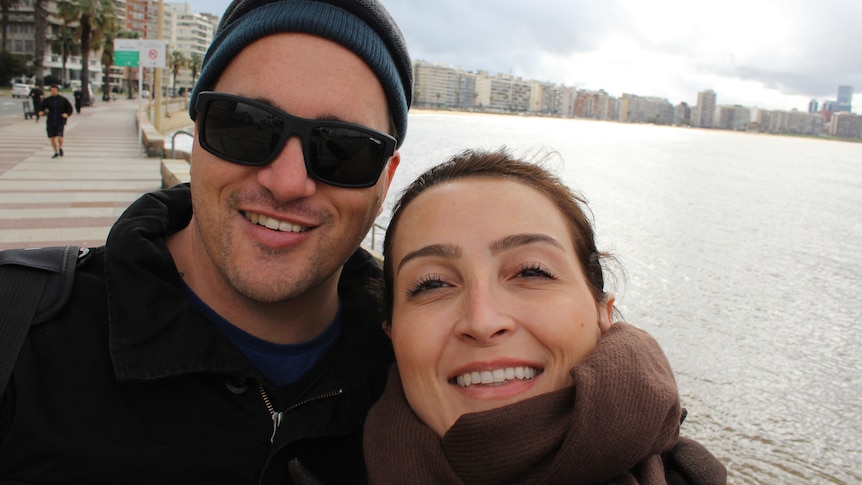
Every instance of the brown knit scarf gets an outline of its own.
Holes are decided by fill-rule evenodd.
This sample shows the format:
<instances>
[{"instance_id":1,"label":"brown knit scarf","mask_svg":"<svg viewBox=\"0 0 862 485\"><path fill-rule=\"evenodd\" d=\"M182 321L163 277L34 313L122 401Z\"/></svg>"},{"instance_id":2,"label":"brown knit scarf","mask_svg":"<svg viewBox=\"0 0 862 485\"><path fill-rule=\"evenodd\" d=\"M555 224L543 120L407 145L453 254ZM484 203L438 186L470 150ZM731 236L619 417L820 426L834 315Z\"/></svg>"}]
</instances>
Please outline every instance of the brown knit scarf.
<instances>
[{"instance_id":1,"label":"brown knit scarf","mask_svg":"<svg viewBox=\"0 0 862 485\"><path fill-rule=\"evenodd\" d=\"M370 483L375 484L496 484L506 483L567 484L665 484L664 469L660 453L671 449L677 441L681 415L678 393L669 363L655 340L643 331L624 323L615 323L590 356L572 371L574 386L490 411L463 415L441 438L419 421L406 402L397 367L393 366L384 394L368 415L365 429L364 448Z\"/></svg>"}]
</instances>

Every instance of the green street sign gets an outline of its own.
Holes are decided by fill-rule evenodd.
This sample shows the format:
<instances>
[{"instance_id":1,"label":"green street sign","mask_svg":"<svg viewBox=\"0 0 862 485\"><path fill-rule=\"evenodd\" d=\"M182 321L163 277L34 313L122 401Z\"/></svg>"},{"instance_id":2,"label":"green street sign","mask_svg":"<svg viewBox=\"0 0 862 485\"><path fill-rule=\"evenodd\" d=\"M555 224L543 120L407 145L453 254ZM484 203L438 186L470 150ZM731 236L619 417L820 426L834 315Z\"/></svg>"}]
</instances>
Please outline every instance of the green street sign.
<instances>
[{"instance_id":1,"label":"green street sign","mask_svg":"<svg viewBox=\"0 0 862 485\"><path fill-rule=\"evenodd\" d=\"M139 51L120 51L114 50L114 65L120 67L137 67L139 62Z\"/></svg>"}]
</instances>

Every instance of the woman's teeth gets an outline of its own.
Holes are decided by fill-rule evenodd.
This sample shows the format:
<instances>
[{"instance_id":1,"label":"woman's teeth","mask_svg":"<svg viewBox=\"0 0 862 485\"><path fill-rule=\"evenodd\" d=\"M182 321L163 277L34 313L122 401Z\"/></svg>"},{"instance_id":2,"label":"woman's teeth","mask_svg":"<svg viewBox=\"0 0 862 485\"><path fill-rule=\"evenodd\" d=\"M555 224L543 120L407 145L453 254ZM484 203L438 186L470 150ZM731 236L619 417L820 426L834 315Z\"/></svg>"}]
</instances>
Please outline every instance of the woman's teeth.
<instances>
[{"instance_id":1,"label":"woman's teeth","mask_svg":"<svg viewBox=\"0 0 862 485\"><path fill-rule=\"evenodd\" d=\"M252 223L274 230L286 232L293 232L297 233L306 231L307 227L287 222L282 221L263 215L245 212L245 217Z\"/></svg>"},{"instance_id":2,"label":"woman's teeth","mask_svg":"<svg viewBox=\"0 0 862 485\"><path fill-rule=\"evenodd\" d=\"M534 378L538 370L531 367L507 367L509 368L496 369L492 371L476 371L463 374L456 377L456 381L458 385L465 388L474 385L488 385L492 386L499 385L507 381L516 380L528 380Z\"/></svg>"}]
</instances>

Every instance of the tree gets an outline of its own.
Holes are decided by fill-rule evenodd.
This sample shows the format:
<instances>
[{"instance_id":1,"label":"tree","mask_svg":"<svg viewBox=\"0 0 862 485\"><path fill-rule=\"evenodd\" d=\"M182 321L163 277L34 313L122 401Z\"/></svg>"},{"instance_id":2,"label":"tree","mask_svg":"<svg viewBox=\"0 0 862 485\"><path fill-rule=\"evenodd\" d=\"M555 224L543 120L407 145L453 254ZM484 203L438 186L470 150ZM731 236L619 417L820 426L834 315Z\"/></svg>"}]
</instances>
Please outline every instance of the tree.
<instances>
[{"instance_id":1,"label":"tree","mask_svg":"<svg viewBox=\"0 0 862 485\"><path fill-rule=\"evenodd\" d=\"M110 100L110 70L113 65L114 59L114 39L117 38L119 33L114 22L110 22L103 34L101 62L103 69L102 90L104 101Z\"/></svg>"},{"instance_id":2,"label":"tree","mask_svg":"<svg viewBox=\"0 0 862 485\"><path fill-rule=\"evenodd\" d=\"M80 46L76 40L73 31L67 23L55 30L50 40L50 46L53 53L58 53L61 55L62 69L62 79L64 85L68 83L67 62L69 57L78 55L80 52Z\"/></svg>"},{"instance_id":3,"label":"tree","mask_svg":"<svg viewBox=\"0 0 862 485\"><path fill-rule=\"evenodd\" d=\"M188 60L181 51L175 51L177 50L171 52L169 63L169 68L171 69L172 77L172 89L173 95L176 95L176 78L179 73L180 69L186 67Z\"/></svg>"},{"instance_id":4,"label":"tree","mask_svg":"<svg viewBox=\"0 0 862 485\"><path fill-rule=\"evenodd\" d=\"M82 105L89 105L89 55L91 50L99 50L102 45L102 36L104 32L112 29L114 20L114 4L112 0L60 0L57 4L59 16L68 22L78 22L79 26L76 33L80 40L82 64L81 77Z\"/></svg>"},{"instance_id":5,"label":"tree","mask_svg":"<svg viewBox=\"0 0 862 485\"><path fill-rule=\"evenodd\" d=\"M8 85L14 76L19 75L25 72L27 68L26 60L23 56L14 54L6 51L0 51L0 85Z\"/></svg>"},{"instance_id":6,"label":"tree","mask_svg":"<svg viewBox=\"0 0 862 485\"><path fill-rule=\"evenodd\" d=\"M21 0L0 0L0 10L2 10L2 33L2 38L0 46L1 52L6 52L7 37L9 16L11 9L19 4Z\"/></svg>"},{"instance_id":7,"label":"tree","mask_svg":"<svg viewBox=\"0 0 862 485\"><path fill-rule=\"evenodd\" d=\"M188 67L190 68L192 76L192 87L196 83L196 79L200 69L202 62L202 56L198 53L192 53L190 58Z\"/></svg>"},{"instance_id":8,"label":"tree","mask_svg":"<svg viewBox=\"0 0 862 485\"><path fill-rule=\"evenodd\" d=\"M34 33L35 41L34 62L33 62L37 86L44 86L44 60L46 45L48 21L47 0L35 0L33 4L34 8Z\"/></svg>"}]
</instances>

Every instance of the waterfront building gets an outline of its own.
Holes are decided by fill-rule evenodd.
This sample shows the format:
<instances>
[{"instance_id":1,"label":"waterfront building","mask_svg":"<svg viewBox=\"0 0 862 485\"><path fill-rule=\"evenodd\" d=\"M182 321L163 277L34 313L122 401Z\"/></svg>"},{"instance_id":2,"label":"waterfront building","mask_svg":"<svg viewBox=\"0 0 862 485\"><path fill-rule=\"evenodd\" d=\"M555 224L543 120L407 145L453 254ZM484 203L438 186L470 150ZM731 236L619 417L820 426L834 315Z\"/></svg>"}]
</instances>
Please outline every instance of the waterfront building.
<instances>
[{"instance_id":1,"label":"waterfront building","mask_svg":"<svg viewBox=\"0 0 862 485\"><path fill-rule=\"evenodd\" d=\"M819 104L817 100L813 99L809 102L808 108L808 112L811 113L817 113L819 108Z\"/></svg>"},{"instance_id":2,"label":"waterfront building","mask_svg":"<svg viewBox=\"0 0 862 485\"><path fill-rule=\"evenodd\" d=\"M756 122L759 127L759 132L778 134L819 135L823 132L824 118L820 113L807 113L796 111L781 111L759 110L756 117Z\"/></svg>"},{"instance_id":3,"label":"waterfront building","mask_svg":"<svg viewBox=\"0 0 862 485\"><path fill-rule=\"evenodd\" d=\"M169 61L173 51L179 51L188 62L195 56L202 59L213 38L219 19L215 15L192 12L189 3L165 3L166 16L170 18L168 35L162 37L168 40L166 52ZM167 77L163 85L172 87L175 93L183 89L190 92L195 81L192 77L192 69L187 65L178 71L175 87L173 83L173 78L169 65L166 69Z\"/></svg>"},{"instance_id":4,"label":"waterfront building","mask_svg":"<svg viewBox=\"0 0 862 485\"><path fill-rule=\"evenodd\" d=\"M828 134L832 136L847 138L862 138L862 116L857 115L845 112L840 112L833 115L828 126Z\"/></svg>"},{"instance_id":5,"label":"waterfront building","mask_svg":"<svg viewBox=\"0 0 862 485\"><path fill-rule=\"evenodd\" d=\"M448 108L464 110L472 108L476 97L476 75L451 66L440 65L419 60L414 63L414 105L418 107L435 108Z\"/></svg>"},{"instance_id":6,"label":"waterfront building","mask_svg":"<svg viewBox=\"0 0 862 485\"><path fill-rule=\"evenodd\" d=\"M738 105L729 106L728 104L716 107L713 127L721 129L737 131L747 131L751 122L751 109Z\"/></svg>"},{"instance_id":7,"label":"waterfront building","mask_svg":"<svg viewBox=\"0 0 862 485\"><path fill-rule=\"evenodd\" d=\"M684 102L682 102L674 108L674 118L673 125L687 126L691 124L691 113L692 111L688 104Z\"/></svg>"},{"instance_id":8,"label":"waterfront building","mask_svg":"<svg viewBox=\"0 0 862 485\"><path fill-rule=\"evenodd\" d=\"M650 123L666 125L673 124L674 118L674 108L668 100L662 98L652 97L643 97L632 94L624 93L620 100L620 121L626 121L636 123Z\"/></svg>"},{"instance_id":9,"label":"waterfront building","mask_svg":"<svg viewBox=\"0 0 862 485\"><path fill-rule=\"evenodd\" d=\"M717 96L713 90L709 89L698 93L698 99L696 107L693 114L692 125L696 127L711 128L714 126L715 110L716 106Z\"/></svg>"},{"instance_id":10,"label":"waterfront building","mask_svg":"<svg viewBox=\"0 0 862 485\"><path fill-rule=\"evenodd\" d=\"M848 85L838 85L837 101L837 105L835 111L840 112L852 112L852 107L853 87Z\"/></svg>"}]
</instances>

